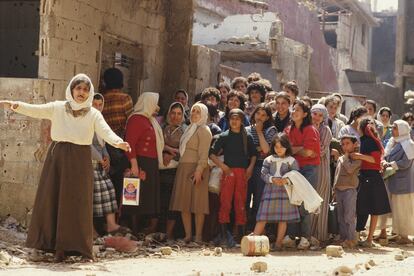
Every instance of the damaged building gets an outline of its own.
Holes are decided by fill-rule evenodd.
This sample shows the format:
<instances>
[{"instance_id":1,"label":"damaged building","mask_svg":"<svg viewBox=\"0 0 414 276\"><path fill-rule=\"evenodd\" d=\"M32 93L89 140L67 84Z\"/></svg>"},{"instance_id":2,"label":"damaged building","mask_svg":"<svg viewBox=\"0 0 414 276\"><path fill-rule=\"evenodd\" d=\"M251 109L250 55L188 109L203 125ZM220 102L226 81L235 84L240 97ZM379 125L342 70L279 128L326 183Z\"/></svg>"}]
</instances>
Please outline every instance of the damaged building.
<instances>
[{"instance_id":1,"label":"damaged building","mask_svg":"<svg viewBox=\"0 0 414 276\"><path fill-rule=\"evenodd\" d=\"M380 106L388 106L393 110L402 110L401 100L401 96L396 87L394 87L392 82L388 82L392 73L392 67L385 69L372 62L374 58L376 62L391 64L393 48L384 50L384 43L379 42L392 35L387 27L388 21L383 18L376 18L372 12L368 1L348 0L327 0L325 1L319 1L319 15L321 27L327 42L334 50L338 79L338 89L342 94L347 95L346 100L346 109L348 113L351 108L368 98L377 101ZM383 57L383 61L377 59L376 55L382 51L383 56L387 52L387 58ZM322 96L322 93L313 93L314 96ZM390 41L388 45L392 46L395 41ZM374 72L379 72L379 76Z\"/></svg>"},{"instance_id":2,"label":"damaged building","mask_svg":"<svg viewBox=\"0 0 414 276\"><path fill-rule=\"evenodd\" d=\"M265 1L247 0L0 0L0 99L20 100L32 103L43 103L64 99L64 92L69 79L74 75L81 72L88 74L99 91L102 87L101 78L103 71L110 67L117 67L124 73L125 85L124 89L135 102L141 92L150 91L160 92L161 106L165 108L172 99L172 94L179 88L185 88L192 97L206 87L215 85L221 80L229 81L236 76L245 75L255 71L271 81L275 91L280 90L279 84L294 79L298 81L301 96L307 93L315 98L337 90L347 95L347 108L369 96L382 104L382 99L377 99L382 83L370 70L370 53L372 46L372 30L378 23L367 8L357 0L308 1L280 0ZM0 216L11 215L24 222L29 217L37 187L40 171L50 139L50 122L33 119L5 110L0 119ZM396 63L396 70L407 68ZM408 71L401 71L400 76L405 77Z\"/></svg>"},{"instance_id":3,"label":"damaged building","mask_svg":"<svg viewBox=\"0 0 414 276\"><path fill-rule=\"evenodd\" d=\"M135 101L143 91L160 92L162 107L166 107L176 89L185 88L193 96L207 86L216 85L220 79L258 71L273 82L274 86L285 80L298 79L302 94L309 88L317 90L337 89L336 74L329 55L329 46L325 43L315 12L295 1L286 0L265 2L248 0L21 0L0 1L1 24L0 29L0 95L2 99L20 100L32 103L42 103L64 99L64 92L68 81L73 75L82 72L91 76L97 90L101 89L101 76L105 69L111 67L118 67L125 75L125 90ZM40 171L50 140L50 121L33 119L11 112L4 111L0 120L0 217L10 214L24 222L30 213L36 191ZM234 30L228 30L231 24L236 26Z\"/></svg>"},{"instance_id":4,"label":"damaged building","mask_svg":"<svg viewBox=\"0 0 414 276\"><path fill-rule=\"evenodd\" d=\"M187 86L190 74L188 57L191 49L191 33L193 17L193 1L189 0L57 0L9 0L0 2L0 98L39 104L64 99L64 92L69 79L76 74L82 72L90 76L96 87L100 87L100 77L106 68L116 66L125 74L125 90L135 100L142 91L156 91L161 93L163 103L169 103L173 89ZM0 217L10 214L21 221L25 221L33 203L42 164L50 139L49 131L50 121L33 119L11 112L4 111L0 119Z\"/></svg>"},{"instance_id":5,"label":"damaged building","mask_svg":"<svg viewBox=\"0 0 414 276\"><path fill-rule=\"evenodd\" d=\"M291 80L297 80L301 95L310 89L317 90L337 90L337 80L336 71L331 60L330 47L326 44L322 33L319 28L319 22L315 12L299 2L284 0L280 1L226 0L197 0L194 18L193 35L192 41L194 45L201 45L208 51L219 57L220 64L219 69L222 78L227 81L238 75L247 75L252 72L258 72L273 84L274 90L279 91L281 83Z\"/></svg>"},{"instance_id":6,"label":"damaged building","mask_svg":"<svg viewBox=\"0 0 414 276\"><path fill-rule=\"evenodd\" d=\"M407 0L398 0L397 27L397 29L395 69L395 84L401 93L409 90L414 91L414 37L412 34L414 30L414 19L412 15L414 12L414 2ZM412 104L409 105L412 109Z\"/></svg>"}]
</instances>

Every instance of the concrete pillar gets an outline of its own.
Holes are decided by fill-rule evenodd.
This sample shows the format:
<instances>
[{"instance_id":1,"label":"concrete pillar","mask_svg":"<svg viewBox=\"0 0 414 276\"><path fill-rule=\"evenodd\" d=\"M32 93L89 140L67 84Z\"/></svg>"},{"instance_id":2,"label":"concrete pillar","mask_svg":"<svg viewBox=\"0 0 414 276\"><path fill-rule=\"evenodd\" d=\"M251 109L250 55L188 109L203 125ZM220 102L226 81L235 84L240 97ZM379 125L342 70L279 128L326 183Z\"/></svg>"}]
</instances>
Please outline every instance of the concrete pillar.
<instances>
[{"instance_id":1,"label":"concrete pillar","mask_svg":"<svg viewBox=\"0 0 414 276\"><path fill-rule=\"evenodd\" d=\"M397 22L396 41L395 76L395 86L399 88L401 92L404 90L404 81L403 70L405 61L406 53L406 34L407 36L406 27L406 0L399 0L398 3Z\"/></svg>"},{"instance_id":2,"label":"concrete pillar","mask_svg":"<svg viewBox=\"0 0 414 276\"><path fill-rule=\"evenodd\" d=\"M167 41L165 48L165 58L163 78L161 106L166 108L171 101L172 97L176 90L181 88L188 89L190 52L192 43L192 31L194 11L194 0L164 0L165 5L166 19Z\"/></svg>"}]
</instances>

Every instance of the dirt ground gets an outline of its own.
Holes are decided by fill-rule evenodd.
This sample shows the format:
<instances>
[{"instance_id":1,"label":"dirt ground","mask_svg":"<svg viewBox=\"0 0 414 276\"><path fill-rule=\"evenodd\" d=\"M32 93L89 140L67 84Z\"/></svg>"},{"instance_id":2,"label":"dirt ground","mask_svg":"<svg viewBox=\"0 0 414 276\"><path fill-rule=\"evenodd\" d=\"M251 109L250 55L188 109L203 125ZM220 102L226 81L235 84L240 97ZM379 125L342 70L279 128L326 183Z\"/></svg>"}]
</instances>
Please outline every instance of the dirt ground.
<instances>
[{"instance_id":1,"label":"dirt ground","mask_svg":"<svg viewBox=\"0 0 414 276\"><path fill-rule=\"evenodd\" d=\"M356 265L361 264L361 268L353 275L414 275L414 256L401 261L394 260L394 248L385 248L363 251L349 251L341 258L328 258L321 252L291 252L273 253L265 257L244 257L239 253L224 253L222 257L204 256L199 251L178 253L171 256L159 258L138 257L112 261L107 260L90 264L36 264L32 263L12 265L4 270L0 270L0 275L36 275L43 276L67 274L76 276L99 275L184 275L253 275L257 273L250 271L250 266L257 261L263 261L267 263L269 269L262 275L334 275L333 271L339 266L345 265L355 269ZM370 260L374 260L377 265L368 270L364 269L364 264ZM409 251L414 252L414 248L405 248Z\"/></svg>"},{"instance_id":2,"label":"dirt ground","mask_svg":"<svg viewBox=\"0 0 414 276\"><path fill-rule=\"evenodd\" d=\"M371 249L361 249L349 250L340 258L327 257L324 249L317 251L288 251L272 253L264 257L243 257L239 249L225 250L221 256L205 255L206 251L211 253L215 248L195 249L186 249L174 250L172 255L166 256L155 253L156 249L150 253L143 254L139 253L132 257L116 255L115 259L111 258L99 259L93 263L37 263L28 261L27 254L28 250L24 246L25 234L15 229L7 229L0 226L0 252L7 252L13 257L8 265L1 264L1 253L0 257L0 275L45 276L66 275L81 276L120 275L124 276L149 275L231 275L334 275L335 269L341 266L347 266L353 270L354 275L414 275L414 245L400 247L393 245ZM251 265L259 261L267 263L267 271L263 273L258 273L250 270ZM403 249L410 257L400 261L395 260L395 255L401 252ZM371 260L376 264L366 269L366 264ZM350 275L352 274L335 274L338 275Z\"/></svg>"}]
</instances>

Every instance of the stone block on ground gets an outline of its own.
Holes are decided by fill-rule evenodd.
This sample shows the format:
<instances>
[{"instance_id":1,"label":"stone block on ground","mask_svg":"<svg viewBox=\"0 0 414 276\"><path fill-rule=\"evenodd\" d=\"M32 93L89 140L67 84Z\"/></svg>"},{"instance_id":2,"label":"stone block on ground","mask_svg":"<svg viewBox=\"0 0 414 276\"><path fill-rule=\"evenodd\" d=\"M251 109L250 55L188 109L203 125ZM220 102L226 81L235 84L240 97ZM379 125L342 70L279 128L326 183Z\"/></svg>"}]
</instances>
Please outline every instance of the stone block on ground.
<instances>
[{"instance_id":1,"label":"stone block on ground","mask_svg":"<svg viewBox=\"0 0 414 276\"><path fill-rule=\"evenodd\" d=\"M171 247L161 247L160 250L161 254L164 255L171 255L172 253L173 252Z\"/></svg>"},{"instance_id":2,"label":"stone block on ground","mask_svg":"<svg viewBox=\"0 0 414 276\"><path fill-rule=\"evenodd\" d=\"M253 263L250 269L251 270L257 272L266 272L268 268L266 262L257 262Z\"/></svg>"},{"instance_id":3,"label":"stone block on ground","mask_svg":"<svg viewBox=\"0 0 414 276\"><path fill-rule=\"evenodd\" d=\"M343 253L344 255L344 251L342 247L343 246L340 246L330 245L326 247L326 255L329 257L342 257Z\"/></svg>"},{"instance_id":4,"label":"stone block on ground","mask_svg":"<svg viewBox=\"0 0 414 276\"><path fill-rule=\"evenodd\" d=\"M336 268L332 273L333 276L349 276L354 274L352 269L347 266L340 266Z\"/></svg>"}]
</instances>

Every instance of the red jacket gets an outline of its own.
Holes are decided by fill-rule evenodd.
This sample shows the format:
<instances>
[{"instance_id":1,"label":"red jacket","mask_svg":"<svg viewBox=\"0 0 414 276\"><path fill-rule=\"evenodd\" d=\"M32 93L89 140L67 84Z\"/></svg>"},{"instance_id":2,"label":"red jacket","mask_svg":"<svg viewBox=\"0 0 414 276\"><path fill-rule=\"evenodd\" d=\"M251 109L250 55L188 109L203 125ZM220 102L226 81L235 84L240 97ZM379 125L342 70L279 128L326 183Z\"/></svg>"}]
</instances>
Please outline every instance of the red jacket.
<instances>
[{"instance_id":1,"label":"red jacket","mask_svg":"<svg viewBox=\"0 0 414 276\"><path fill-rule=\"evenodd\" d=\"M302 131L295 127L289 126L285 129L285 133L289 136L290 144L291 142L292 147L297 147L301 146L305 149L311 150L316 153L316 157L304 157L300 155L293 155L298 162L300 167L301 168L307 165L320 165L320 154L321 150L320 145L320 136L318 130L314 126L311 125L304 127Z\"/></svg>"},{"instance_id":2,"label":"red jacket","mask_svg":"<svg viewBox=\"0 0 414 276\"><path fill-rule=\"evenodd\" d=\"M131 147L131 152L126 152L129 159L135 158L138 156L153 158L157 158L156 139L155 132L149 119L144 116L140 115L133 115L127 122L126 130L125 141L129 143Z\"/></svg>"}]
</instances>

